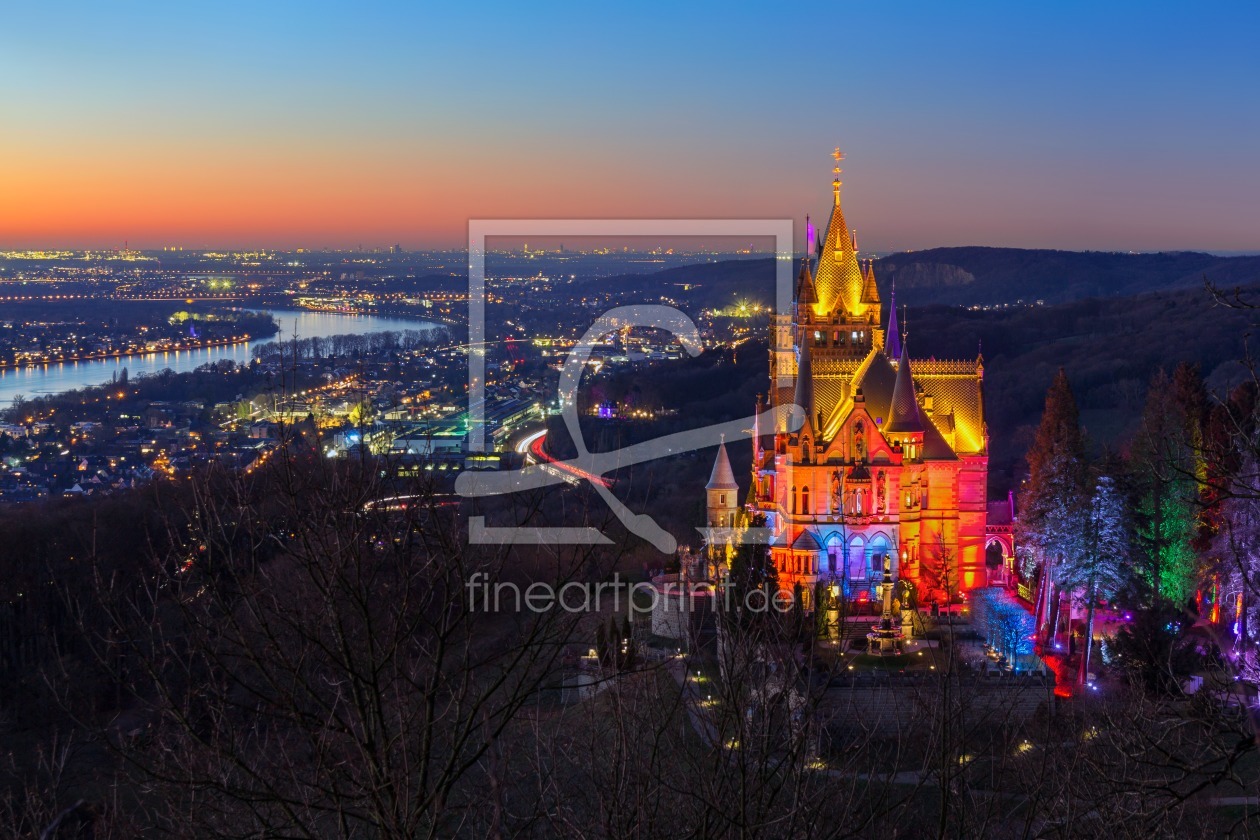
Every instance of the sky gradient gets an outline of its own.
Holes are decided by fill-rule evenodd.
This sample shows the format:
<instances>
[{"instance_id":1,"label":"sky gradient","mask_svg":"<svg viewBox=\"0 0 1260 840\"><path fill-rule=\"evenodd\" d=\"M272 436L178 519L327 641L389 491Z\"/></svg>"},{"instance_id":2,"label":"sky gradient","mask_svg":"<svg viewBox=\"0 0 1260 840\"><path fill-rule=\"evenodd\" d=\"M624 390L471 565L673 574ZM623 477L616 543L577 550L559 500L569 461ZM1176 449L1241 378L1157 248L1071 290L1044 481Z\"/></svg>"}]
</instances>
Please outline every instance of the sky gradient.
<instances>
[{"instance_id":1,"label":"sky gradient","mask_svg":"<svg viewBox=\"0 0 1260 840\"><path fill-rule=\"evenodd\" d=\"M829 209L832 146L845 148L845 210L865 249L878 251L970 244L1112 250L1260 250L1260 49L1260 7L1253 3L1171 4L872 3L835 1L817 4L460 4L284 4L31 3L9 6L0 17L0 248L48 246L229 247L461 246L469 217L820 217Z\"/></svg>"}]
</instances>

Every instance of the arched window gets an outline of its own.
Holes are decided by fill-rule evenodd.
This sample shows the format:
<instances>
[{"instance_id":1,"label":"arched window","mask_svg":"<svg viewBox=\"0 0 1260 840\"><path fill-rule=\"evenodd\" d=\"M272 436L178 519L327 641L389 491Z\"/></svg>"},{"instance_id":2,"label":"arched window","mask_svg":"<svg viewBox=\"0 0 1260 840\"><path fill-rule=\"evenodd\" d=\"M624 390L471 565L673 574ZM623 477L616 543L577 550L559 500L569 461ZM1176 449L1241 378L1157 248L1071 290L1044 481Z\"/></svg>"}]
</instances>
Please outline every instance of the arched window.
<instances>
[{"instance_id":1,"label":"arched window","mask_svg":"<svg viewBox=\"0 0 1260 840\"><path fill-rule=\"evenodd\" d=\"M985 558L987 567L991 569L996 569L1005 566L1006 554L1005 548L1000 540L993 540L987 545Z\"/></svg>"},{"instance_id":2,"label":"arched window","mask_svg":"<svg viewBox=\"0 0 1260 840\"><path fill-rule=\"evenodd\" d=\"M848 576L850 580L860 581L866 579L867 575L865 544L861 536L856 536L850 541L848 564Z\"/></svg>"},{"instance_id":3,"label":"arched window","mask_svg":"<svg viewBox=\"0 0 1260 840\"><path fill-rule=\"evenodd\" d=\"M883 534L878 534L870 541L870 567L873 573L882 576L884 559L890 552L890 547L887 539Z\"/></svg>"},{"instance_id":4,"label":"arched window","mask_svg":"<svg viewBox=\"0 0 1260 840\"><path fill-rule=\"evenodd\" d=\"M810 498L809 487L807 486L802 489L802 495L801 512L805 515L810 515L812 511L810 505Z\"/></svg>"},{"instance_id":5,"label":"arched window","mask_svg":"<svg viewBox=\"0 0 1260 840\"><path fill-rule=\"evenodd\" d=\"M843 544L838 536L833 534L828 540L826 545L827 567L826 571L831 575L835 576L843 572Z\"/></svg>"},{"instance_id":6,"label":"arched window","mask_svg":"<svg viewBox=\"0 0 1260 840\"><path fill-rule=\"evenodd\" d=\"M797 513L797 490L796 486L792 486L791 490L790 513L794 515Z\"/></svg>"}]
</instances>

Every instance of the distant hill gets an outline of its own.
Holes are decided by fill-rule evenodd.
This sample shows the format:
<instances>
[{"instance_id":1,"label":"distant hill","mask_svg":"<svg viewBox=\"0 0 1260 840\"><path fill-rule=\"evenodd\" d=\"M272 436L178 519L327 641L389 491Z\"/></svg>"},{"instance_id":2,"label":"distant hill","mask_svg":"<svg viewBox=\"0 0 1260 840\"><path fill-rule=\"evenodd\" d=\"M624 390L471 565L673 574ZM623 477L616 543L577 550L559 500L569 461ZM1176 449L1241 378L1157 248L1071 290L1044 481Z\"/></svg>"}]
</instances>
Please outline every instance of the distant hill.
<instances>
[{"instance_id":1,"label":"distant hill","mask_svg":"<svg viewBox=\"0 0 1260 840\"><path fill-rule=\"evenodd\" d=\"M876 274L882 289L896 283L903 301L915 305L938 303L962 305L1013 303L1018 300L1057 303L1094 297L1113 297L1201 285L1204 277L1226 286L1245 285L1260 282L1260 256L1220 257L1198 252L1132 253L1063 251L981 247L952 247L893 254L876 261Z\"/></svg>"},{"instance_id":2,"label":"distant hill","mask_svg":"<svg viewBox=\"0 0 1260 840\"><path fill-rule=\"evenodd\" d=\"M1260 312L1231 309L1218 305L1202 286L1205 277L1227 289L1242 286L1253 299L1260 296L1260 257L1220 257L1194 252L1133 254L978 248L937 249L889 256L877 262L876 273L885 296L893 277L898 278L898 303L908 304L910 341L914 357L973 359L982 346L985 360L985 401L991 439L991 490L1004 491L1016 482L1042 409L1045 391L1059 366L1068 370L1094 447L1124 446L1139 417L1150 377L1160 367L1170 370L1183 360L1198 364L1211 389L1221 395L1248 373L1238 360L1245 356L1247 335L1260 327ZM773 260L759 259L681 267L653 274L598 281L659 292L665 285L678 287L677 299L693 306L719 306L739 297L766 301L773 286ZM1016 302L1043 300L1046 305L977 310L962 308L975 304Z\"/></svg>"},{"instance_id":3,"label":"distant hill","mask_svg":"<svg viewBox=\"0 0 1260 840\"><path fill-rule=\"evenodd\" d=\"M1260 283L1260 256L1220 257L1198 252L1170 252L1142 254L977 247L952 247L893 254L876 261L876 277L884 295L895 280L900 292L899 301L912 307L930 304L983 305L1043 300L1047 305L1097 297L1116 297L1163 290L1201 286L1205 277L1227 287ZM684 296L690 303L704 307L720 307L739 297L768 301L774 285L774 262L769 258L726 261L675 268L651 274L587 280L593 285L612 284L619 288L657 290L669 285L694 287ZM793 281L799 266L795 262L792 271Z\"/></svg>"},{"instance_id":4,"label":"distant hill","mask_svg":"<svg viewBox=\"0 0 1260 840\"><path fill-rule=\"evenodd\" d=\"M769 258L737 259L678 267L649 274L635 274L585 279L578 282L599 288L607 288L627 292L642 290L654 294L667 294L698 308L722 308L737 299L747 299L772 305L775 285L774 260ZM798 266L794 266L791 275L794 281Z\"/></svg>"},{"instance_id":5,"label":"distant hill","mask_svg":"<svg viewBox=\"0 0 1260 840\"><path fill-rule=\"evenodd\" d=\"M985 364L985 402L991 440L991 487L1006 487L1022 467L1022 457L1031 442L1044 402L1044 395L1056 371L1063 366L1071 380L1088 434L1095 447L1123 447L1139 419L1151 375L1161 367L1169 371L1185 360L1198 365L1211 391L1221 396L1249 374L1239 360L1245 356L1248 336L1255 331L1260 312L1222 307L1201 287L1113 298L1094 298L1055 305L979 311L937 305L910 309L909 340L914 357L973 358L982 347ZM1260 296L1260 286L1243 289L1248 300Z\"/></svg>"}]
</instances>

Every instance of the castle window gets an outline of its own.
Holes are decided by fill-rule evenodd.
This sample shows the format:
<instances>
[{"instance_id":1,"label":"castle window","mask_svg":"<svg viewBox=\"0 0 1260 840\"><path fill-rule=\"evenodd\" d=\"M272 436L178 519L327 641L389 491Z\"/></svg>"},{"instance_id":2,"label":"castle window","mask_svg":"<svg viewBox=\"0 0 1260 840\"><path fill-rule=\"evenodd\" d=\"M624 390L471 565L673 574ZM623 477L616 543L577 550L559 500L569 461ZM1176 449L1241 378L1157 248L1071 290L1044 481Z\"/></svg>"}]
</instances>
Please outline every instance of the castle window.
<instances>
[{"instance_id":1,"label":"castle window","mask_svg":"<svg viewBox=\"0 0 1260 840\"><path fill-rule=\"evenodd\" d=\"M809 487L804 487L802 493L802 513L807 515L811 513Z\"/></svg>"},{"instance_id":2,"label":"castle window","mask_svg":"<svg viewBox=\"0 0 1260 840\"><path fill-rule=\"evenodd\" d=\"M795 515L797 511L797 489L794 485L791 489L790 513Z\"/></svg>"},{"instance_id":3,"label":"castle window","mask_svg":"<svg viewBox=\"0 0 1260 840\"><path fill-rule=\"evenodd\" d=\"M871 560L870 567L873 572L877 574L881 574L883 569L885 558L890 555L890 548L887 540L882 534L878 534L871 540L870 547ZM894 571L896 568L894 557Z\"/></svg>"},{"instance_id":4,"label":"castle window","mask_svg":"<svg viewBox=\"0 0 1260 840\"><path fill-rule=\"evenodd\" d=\"M726 495L724 494L720 494L719 500L719 504L723 506L726 504Z\"/></svg>"},{"instance_id":5,"label":"castle window","mask_svg":"<svg viewBox=\"0 0 1260 840\"><path fill-rule=\"evenodd\" d=\"M838 537L833 535L828 541L827 548L827 571L830 575L834 576L842 571L843 557L843 546Z\"/></svg>"}]
</instances>

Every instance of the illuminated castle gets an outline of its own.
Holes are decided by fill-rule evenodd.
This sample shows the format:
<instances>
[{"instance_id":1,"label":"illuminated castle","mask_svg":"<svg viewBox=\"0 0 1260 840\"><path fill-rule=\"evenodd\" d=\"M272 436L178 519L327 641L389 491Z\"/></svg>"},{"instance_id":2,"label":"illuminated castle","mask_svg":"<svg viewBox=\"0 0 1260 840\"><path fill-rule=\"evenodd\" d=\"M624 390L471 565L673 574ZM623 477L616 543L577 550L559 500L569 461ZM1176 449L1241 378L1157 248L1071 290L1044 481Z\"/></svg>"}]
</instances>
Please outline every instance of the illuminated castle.
<instances>
[{"instance_id":1,"label":"illuminated castle","mask_svg":"<svg viewBox=\"0 0 1260 840\"><path fill-rule=\"evenodd\" d=\"M797 281L793 313L775 316L770 357L771 405L799 404L807 417L798 431L761 429L754 441L753 486L748 498L751 512L765 515L780 584L789 590L799 584L807 599L817 583L839 586L853 598L875 598L885 557L891 558L894 577L914 583L923 602L986 585L985 553L986 527L987 433L984 417L982 359L947 361L911 358L905 336L899 333L894 300L885 321L872 263L862 264L841 207L840 150L835 151L834 207L825 234L815 240L817 259L805 258Z\"/></svg>"}]
</instances>

